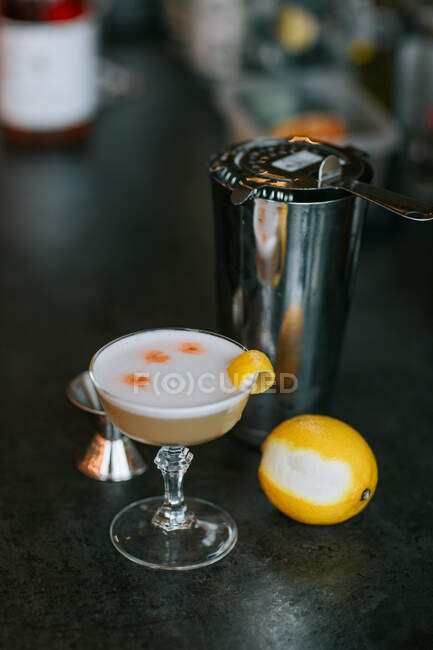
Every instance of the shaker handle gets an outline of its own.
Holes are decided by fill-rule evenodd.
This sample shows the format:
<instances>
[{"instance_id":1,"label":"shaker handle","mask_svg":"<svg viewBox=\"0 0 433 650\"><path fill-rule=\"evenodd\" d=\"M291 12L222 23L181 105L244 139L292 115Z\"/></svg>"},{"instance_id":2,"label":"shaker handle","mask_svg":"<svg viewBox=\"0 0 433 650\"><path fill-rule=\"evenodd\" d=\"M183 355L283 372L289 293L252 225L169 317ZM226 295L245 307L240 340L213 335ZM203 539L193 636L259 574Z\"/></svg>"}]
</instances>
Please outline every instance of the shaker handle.
<instances>
[{"instance_id":1,"label":"shaker handle","mask_svg":"<svg viewBox=\"0 0 433 650\"><path fill-rule=\"evenodd\" d=\"M359 181L355 181L351 183L342 183L341 186L359 197L367 200L408 219L419 221L428 221L433 220L433 208L428 205L406 196L365 183Z\"/></svg>"}]
</instances>

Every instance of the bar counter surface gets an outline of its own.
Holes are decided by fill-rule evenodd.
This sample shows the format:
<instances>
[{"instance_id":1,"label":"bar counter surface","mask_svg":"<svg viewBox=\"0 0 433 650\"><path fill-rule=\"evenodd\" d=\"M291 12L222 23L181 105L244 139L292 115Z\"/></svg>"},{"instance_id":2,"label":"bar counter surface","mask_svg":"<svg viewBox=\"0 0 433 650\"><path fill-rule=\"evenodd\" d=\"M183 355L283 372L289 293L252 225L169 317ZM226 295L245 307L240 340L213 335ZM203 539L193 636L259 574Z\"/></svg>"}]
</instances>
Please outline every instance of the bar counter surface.
<instances>
[{"instance_id":1,"label":"bar counter surface","mask_svg":"<svg viewBox=\"0 0 433 650\"><path fill-rule=\"evenodd\" d=\"M65 400L66 382L86 367L92 354L111 338L140 329L167 325L215 329L213 231L207 173L207 157L225 143L221 123L204 90L156 46L141 49L119 49L111 55L143 76L143 93L117 102L102 112L91 141L73 151L24 151L1 145L1 295L4 313L2 321L2 509L0 521L1 612L0 635L8 650L146 648L351 650L356 649L431 649L433 645L433 445L432 418L433 225L401 222L389 237L364 242L332 414L354 426L366 437L377 456L380 476L376 496L362 514L344 524L320 527L302 525L282 516L267 500L256 480L260 454L229 436L194 449L195 459L185 479L185 494L210 499L229 511L239 525L239 541L234 551L217 565L185 573L151 571L127 561L113 549L108 536L109 523L120 508L134 500L161 493L161 477L154 466L143 476L122 484L93 481L78 472L74 461L91 436L85 416ZM157 449L141 447L150 462Z\"/></svg>"}]
</instances>

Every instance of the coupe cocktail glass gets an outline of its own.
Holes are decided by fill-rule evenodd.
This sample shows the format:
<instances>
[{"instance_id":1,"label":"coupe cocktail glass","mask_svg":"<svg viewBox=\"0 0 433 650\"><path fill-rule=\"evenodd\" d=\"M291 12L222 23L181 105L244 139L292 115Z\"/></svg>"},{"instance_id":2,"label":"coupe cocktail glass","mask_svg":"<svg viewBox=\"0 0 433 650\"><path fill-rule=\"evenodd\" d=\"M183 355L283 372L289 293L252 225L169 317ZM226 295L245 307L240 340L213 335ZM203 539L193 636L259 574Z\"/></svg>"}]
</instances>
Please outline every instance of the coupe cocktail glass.
<instances>
[{"instance_id":1,"label":"coupe cocktail glass","mask_svg":"<svg viewBox=\"0 0 433 650\"><path fill-rule=\"evenodd\" d=\"M189 498L184 502L182 482L193 456L188 447L218 438L230 430L239 420L248 399L252 383L238 391L231 385L226 372L227 365L246 348L220 335L193 329L157 329L139 332L119 338L102 347L93 357L90 364L90 375L106 411L112 422L126 435L136 440L161 447L154 462L163 474L165 493L163 497L148 497L130 504L116 515L110 527L110 537L116 549L132 561L153 568L183 570L209 565L221 559L232 550L237 540L237 527L230 515L216 505L200 498Z\"/></svg>"}]
</instances>

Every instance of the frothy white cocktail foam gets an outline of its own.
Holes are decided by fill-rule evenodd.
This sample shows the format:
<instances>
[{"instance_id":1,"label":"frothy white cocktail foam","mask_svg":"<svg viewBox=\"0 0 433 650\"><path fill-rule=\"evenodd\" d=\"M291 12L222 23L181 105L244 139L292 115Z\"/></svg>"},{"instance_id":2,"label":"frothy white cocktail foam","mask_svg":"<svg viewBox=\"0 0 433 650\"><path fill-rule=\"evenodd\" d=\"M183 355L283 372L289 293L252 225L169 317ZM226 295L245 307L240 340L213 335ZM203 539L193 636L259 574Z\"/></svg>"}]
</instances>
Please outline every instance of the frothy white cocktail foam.
<instances>
[{"instance_id":1,"label":"frothy white cocktail foam","mask_svg":"<svg viewBox=\"0 0 433 650\"><path fill-rule=\"evenodd\" d=\"M235 390L227 374L226 368L242 350L239 346L227 340L211 334L193 331L167 329L142 332L121 339L109 345L98 354L93 362L92 373L97 386L103 397L130 412L140 414L164 408L164 417L182 417L183 411L200 407L201 415L218 411L238 402L246 393Z\"/></svg>"}]
</instances>

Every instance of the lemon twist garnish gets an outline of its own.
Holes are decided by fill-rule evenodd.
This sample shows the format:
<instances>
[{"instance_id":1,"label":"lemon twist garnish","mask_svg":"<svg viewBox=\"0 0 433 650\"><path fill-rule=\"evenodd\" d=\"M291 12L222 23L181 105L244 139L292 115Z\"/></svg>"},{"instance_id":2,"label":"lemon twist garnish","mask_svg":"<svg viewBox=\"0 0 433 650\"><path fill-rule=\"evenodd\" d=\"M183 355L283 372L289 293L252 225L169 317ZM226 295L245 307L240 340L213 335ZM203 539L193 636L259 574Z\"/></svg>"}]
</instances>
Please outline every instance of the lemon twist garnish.
<instances>
[{"instance_id":1,"label":"lemon twist garnish","mask_svg":"<svg viewBox=\"0 0 433 650\"><path fill-rule=\"evenodd\" d=\"M227 372L232 383L238 390L253 380L254 376L256 376L255 382L251 391L251 394L265 393L274 383L275 379L275 373L272 365L269 359L263 352L256 350L248 350L238 355L228 366Z\"/></svg>"}]
</instances>

